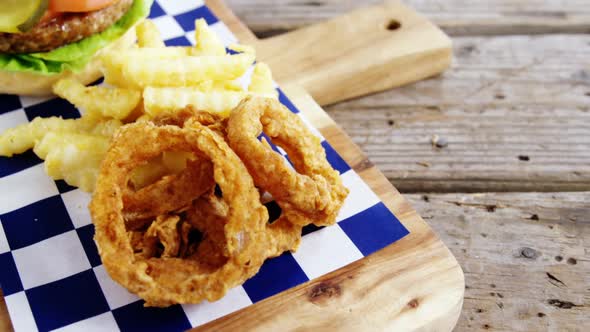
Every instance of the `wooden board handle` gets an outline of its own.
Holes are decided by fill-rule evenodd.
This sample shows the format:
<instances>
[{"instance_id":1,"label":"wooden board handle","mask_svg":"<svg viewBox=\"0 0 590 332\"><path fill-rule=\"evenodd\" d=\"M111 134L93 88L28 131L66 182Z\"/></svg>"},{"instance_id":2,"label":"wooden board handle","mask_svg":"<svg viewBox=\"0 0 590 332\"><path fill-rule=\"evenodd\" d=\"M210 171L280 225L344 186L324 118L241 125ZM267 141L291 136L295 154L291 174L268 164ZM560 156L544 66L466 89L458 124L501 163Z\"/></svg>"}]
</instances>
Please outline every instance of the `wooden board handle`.
<instances>
[{"instance_id":1,"label":"wooden board handle","mask_svg":"<svg viewBox=\"0 0 590 332\"><path fill-rule=\"evenodd\" d=\"M259 59L269 64L277 81L281 84L296 84L305 88L319 104L324 105L384 90L420 80L440 73L450 66L452 54L451 40L437 27L411 9L398 2L394 2L357 10L328 21L313 25L271 38L255 41Z\"/></svg>"}]
</instances>

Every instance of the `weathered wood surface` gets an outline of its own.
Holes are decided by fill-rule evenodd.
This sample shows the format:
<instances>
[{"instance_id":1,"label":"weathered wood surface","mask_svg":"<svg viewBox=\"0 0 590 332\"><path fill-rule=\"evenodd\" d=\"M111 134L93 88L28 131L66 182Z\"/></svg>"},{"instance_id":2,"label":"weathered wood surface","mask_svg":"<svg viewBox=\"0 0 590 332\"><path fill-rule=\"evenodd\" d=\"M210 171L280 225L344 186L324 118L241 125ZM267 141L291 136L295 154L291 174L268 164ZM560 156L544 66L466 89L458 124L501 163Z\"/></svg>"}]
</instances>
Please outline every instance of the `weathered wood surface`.
<instances>
[{"instance_id":1,"label":"weathered wood surface","mask_svg":"<svg viewBox=\"0 0 590 332\"><path fill-rule=\"evenodd\" d=\"M590 33L590 5L588 0L503 0L481 1L455 0L446 1L430 0L404 0L404 2L424 14L448 33L455 35L537 34L542 33ZM351 0L318 0L314 1L302 0L226 0L228 4L241 20L245 23L260 37L274 35L333 17L360 7L383 2L382 0L355 1Z\"/></svg>"},{"instance_id":2,"label":"weathered wood surface","mask_svg":"<svg viewBox=\"0 0 590 332\"><path fill-rule=\"evenodd\" d=\"M439 77L379 94L334 105L325 109L343 128L399 190L403 192L418 192L537 191L567 191L590 190L590 35L553 35L549 36L454 37L455 58L452 68ZM432 147L431 140L433 134L446 139L449 146L442 148Z\"/></svg>"},{"instance_id":3,"label":"weathered wood surface","mask_svg":"<svg viewBox=\"0 0 590 332\"><path fill-rule=\"evenodd\" d=\"M275 331L309 329L324 331L388 331L393 330L414 331L431 330L450 331L455 325L461 311L465 286L463 273L455 258L410 205L349 138L305 91L298 86L289 87L283 84L282 88L290 99L305 115L342 157L372 189L410 232L402 239L373 254L339 269L197 328L194 330L234 331L238 330L259 331ZM244 29L221 2L210 1L211 8L222 21L228 21L232 29ZM412 22L415 30L422 26L430 33L432 27L426 27L416 16ZM8 320L5 305L0 302L0 320ZM448 38L435 29L443 38L448 46ZM238 35L248 37L248 33L237 31ZM371 11L368 16L374 17L379 14ZM321 71L323 66L318 66L317 70ZM413 62L405 60L406 65ZM410 51L408 57L414 56Z\"/></svg>"},{"instance_id":4,"label":"weathered wood surface","mask_svg":"<svg viewBox=\"0 0 590 332\"><path fill-rule=\"evenodd\" d=\"M466 290L463 310L455 331L491 330L518 331L583 331L590 316L590 223L590 193L490 193L486 194L414 194L405 196L451 250L464 270L466 281ZM9 321L0 321L0 331L8 331ZM0 308L4 305L0 298Z\"/></svg>"},{"instance_id":5,"label":"weathered wood surface","mask_svg":"<svg viewBox=\"0 0 590 332\"><path fill-rule=\"evenodd\" d=\"M254 42L258 59L266 63L272 68L274 77L281 85L294 84L303 87L321 106L398 87L440 74L451 66L452 46L450 38L425 18L401 3L397 2L390 4L380 4L353 11L333 19L278 36Z\"/></svg>"},{"instance_id":6,"label":"weathered wood surface","mask_svg":"<svg viewBox=\"0 0 590 332\"><path fill-rule=\"evenodd\" d=\"M13 331L12 325L9 317L7 308L5 300L1 288L0 290L0 331L7 332L9 332Z\"/></svg>"},{"instance_id":7,"label":"weathered wood surface","mask_svg":"<svg viewBox=\"0 0 590 332\"><path fill-rule=\"evenodd\" d=\"M588 331L590 319L590 193L528 193L452 194L404 195L437 233L450 249L463 267L466 281L466 291L463 311L457 326L457 331L489 330L522 331Z\"/></svg>"},{"instance_id":8,"label":"weathered wood surface","mask_svg":"<svg viewBox=\"0 0 590 332\"><path fill-rule=\"evenodd\" d=\"M441 77L389 92L330 107L328 112L362 148L401 191L589 190L590 145L587 141L590 103L590 65L588 61L590 38L587 34L529 37L452 38L455 44L455 62L452 69ZM405 195L454 253L465 272L467 285L464 309L457 330L562 331L584 331L590 316L590 256L590 193L502 194L427 194L427 203L423 194ZM560 33L590 32L589 0L517 0L463 1L405 0L453 35L478 35ZM314 1L226 0L230 6L258 35L265 36L329 18L354 8L379 1ZM448 147L438 150L431 148L430 139L434 133L449 140ZM518 155L529 156L529 162L518 160ZM403 174L411 174L412 182Z\"/></svg>"},{"instance_id":9,"label":"weathered wood surface","mask_svg":"<svg viewBox=\"0 0 590 332\"><path fill-rule=\"evenodd\" d=\"M373 254L339 269L202 326L193 331L285 331L289 330L348 331L450 331L455 326L462 307L465 283L462 270L457 261L441 241L424 221L400 194L350 140L304 90L296 87L282 87L289 97L340 154L393 212L411 233L402 239ZM0 292L0 331L12 331L6 307Z\"/></svg>"},{"instance_id":10,"label":"weathered wood surface","mask_svg":"<svg viewBox=\"0 0 590 332\"><path fill-rule=\"evenodd\" d=\"M428 194L404 195L426 220L457 257L466 277L466 293L463 311L456 330L461 331L487 330L535 331L554 330L582 331L590 314L590 219L590 193L553 193L535 194L512 193L508 194ZM9 321L0 321L0 331L8 331Z\"/></svg>"},{"instance_id":11,"label":"weathered wood surface","mask_svg":"<svg viewBox=\"0 0 590 332\"><path fill-rule=\"evenodd\" d=\"M410 232L405 238L367 257L335 271L202 326L194 330L236 331L236 329L252 331L271 331L292 330L347 331L434 330L449 331L455 326L462 307L464 290L464 279L463 274L454 257L407 202L341 129L301 87L282 85L283 89L292 101L306 116L309 121L318 129L334 148L374 191ZM224 21L234 21L233 13L220 2L208 1L215 13ZM242 25L232 22L231 27L236 34L249 38Z\"/></svg>"},{"instance_id":12,"label":"weathered wood surface","mask_svg":"<svg viewBox=\"0 0 590 332\"><path fill-rule=\"evenodd\" d=\"M588 35L535 36L475 38L455 37L455 62L453 68L441 77L384 93L328 107L329 113L389 178L401 191L589 190L590 152L588 121L590 104L590 64L588 59L590 40ZM451 249L465 270L467 286L464 308L457 330L556 331L583 331L588 324L590 292L589 241L590 193L504 194L426 194L407 195L408 199L427 220ZM508 0L482 1L458 1L406 0L453 35L510 35L590 32L589 6L587 1ZM259 36L267 36L309 24L375 1L255 1L227 0L231 7ZM435 133L449 141L447 148L433 150L430 140Z\"/></svg>"}]
</instances>

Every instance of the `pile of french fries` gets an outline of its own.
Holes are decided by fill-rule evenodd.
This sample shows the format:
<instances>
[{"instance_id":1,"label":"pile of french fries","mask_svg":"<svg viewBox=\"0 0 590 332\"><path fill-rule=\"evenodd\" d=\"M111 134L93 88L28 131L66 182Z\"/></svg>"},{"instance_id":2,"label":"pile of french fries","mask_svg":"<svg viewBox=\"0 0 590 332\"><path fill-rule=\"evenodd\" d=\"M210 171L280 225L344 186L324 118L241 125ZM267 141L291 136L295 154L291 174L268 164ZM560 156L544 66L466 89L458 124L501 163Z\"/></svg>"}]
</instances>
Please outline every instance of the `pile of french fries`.
<instances>
[{"instance_id":1,"label":"pile of french fries","mask_svg":"<svg viewBox=\"0 0 590 332\"><path fill-rule=\"evenodd\" d=\"M93 191L101 162L109 146L110 139L120 126L135 121L148 121L163 112L172 112L191 105L197 109L228 116L232 109L246 96L255 95L273 98L278 98L269 67L261 62L254 65L249 86L245 90L237 80L245 75L255 62L255 51L246 45L229 45L237 54L230 55L221 41L202 18L195 22L196 45L192 47L166 47L155 24L147 19L136 27L137 47L125 50L112 50L101 55L104 84L97 86L86 86L72 79L62 79L53 86L54 93L75 105L83 114L81 118L68 120L57 117L40 118L8 130L0 135L0 156L11 156L31 149L44 160L47 174L55 179L63 179L69 184L88 192ZM133 177L136 187L140 187L150 180L164 174L181 170L187 159L182 154L164 156L139 169Z\"/></svg>"}]
</instances>

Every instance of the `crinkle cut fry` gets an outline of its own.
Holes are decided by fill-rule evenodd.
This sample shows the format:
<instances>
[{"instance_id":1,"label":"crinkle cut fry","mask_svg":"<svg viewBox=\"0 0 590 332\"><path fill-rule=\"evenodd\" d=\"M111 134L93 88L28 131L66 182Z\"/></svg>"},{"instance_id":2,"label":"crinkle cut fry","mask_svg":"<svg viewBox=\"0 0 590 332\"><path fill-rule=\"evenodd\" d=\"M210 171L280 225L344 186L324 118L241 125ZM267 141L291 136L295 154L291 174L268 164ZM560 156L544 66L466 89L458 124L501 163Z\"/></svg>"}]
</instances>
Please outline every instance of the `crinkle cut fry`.
<instances>
[{"instance_id":1,"label":"crinkle cut fry","mask_svg":"<svg viewBox=\"0 0 590 332\"><path fill-rule=\"evenodd\" d=\"M299 117L291 112L278 101L271 98L247 97L232 112L228 121L227 136L230 145L246 165L256 185L272 194L290 222L303 226L311 223L319 225L332 225L349 191L343 185L338 172L328 163L325 152L318 137L312 134ZM283 148L287 153L296 171L287 166L282 157L256 138L264 131L273 143Z\"/></svg>"},{"instance_id":2,"label":"crinkle cut fry","mask_svg":"<svg viewBox=\"0 0 590 332\"><path fill-rule=\"evenodd\" d=\"M95 240L105 268L113 279L145 300L147 306L166 306L176 303L197 303L205 299L212 301L221 298L230 288L242 283L256 273L265 259L276 251L267 247L267 235L265 228L268 218L268 212L260 203L260 198L249 174L240 160L219 135L198 123L193 123L190 130L169 126L160 127L144 122L125 126L117 133L102 165L97 187L90 205L90 210L96 229ZM136 259L128 237L123 216L122 187L126 185L129 174L135 167L167 150L189 151L210 159L213 165L215 182L220 186L229 209L225 231L228 251L233 255L221 268L209 273L195 260L172 258L151 258L146 260Z\"/></svg>"}]
</instances>

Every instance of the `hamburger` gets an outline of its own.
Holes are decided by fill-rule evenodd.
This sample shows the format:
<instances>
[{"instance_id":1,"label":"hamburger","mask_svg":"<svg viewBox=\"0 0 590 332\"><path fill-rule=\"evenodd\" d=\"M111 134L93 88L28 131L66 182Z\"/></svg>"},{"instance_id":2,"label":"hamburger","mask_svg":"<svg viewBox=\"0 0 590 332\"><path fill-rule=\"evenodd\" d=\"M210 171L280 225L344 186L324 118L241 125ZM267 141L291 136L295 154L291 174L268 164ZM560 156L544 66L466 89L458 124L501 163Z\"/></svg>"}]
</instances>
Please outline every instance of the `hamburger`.
<instances>
[{"instance_id":1,"label":"hamburger","mask_svg":"<svg viewBox=\"0 0 590 332\"><path fill-rule=\"evenodd\" d=\"M59 79L70 76L86 84L92 83L102 76L98 64L98 58L101 53L111 48L121 49L131 47L135 42L134 26L148 16L153 0L8 0L1 1L0 16L0 94L45 95L51 94L51 87Z\"/></svg>"}]
</instances>

